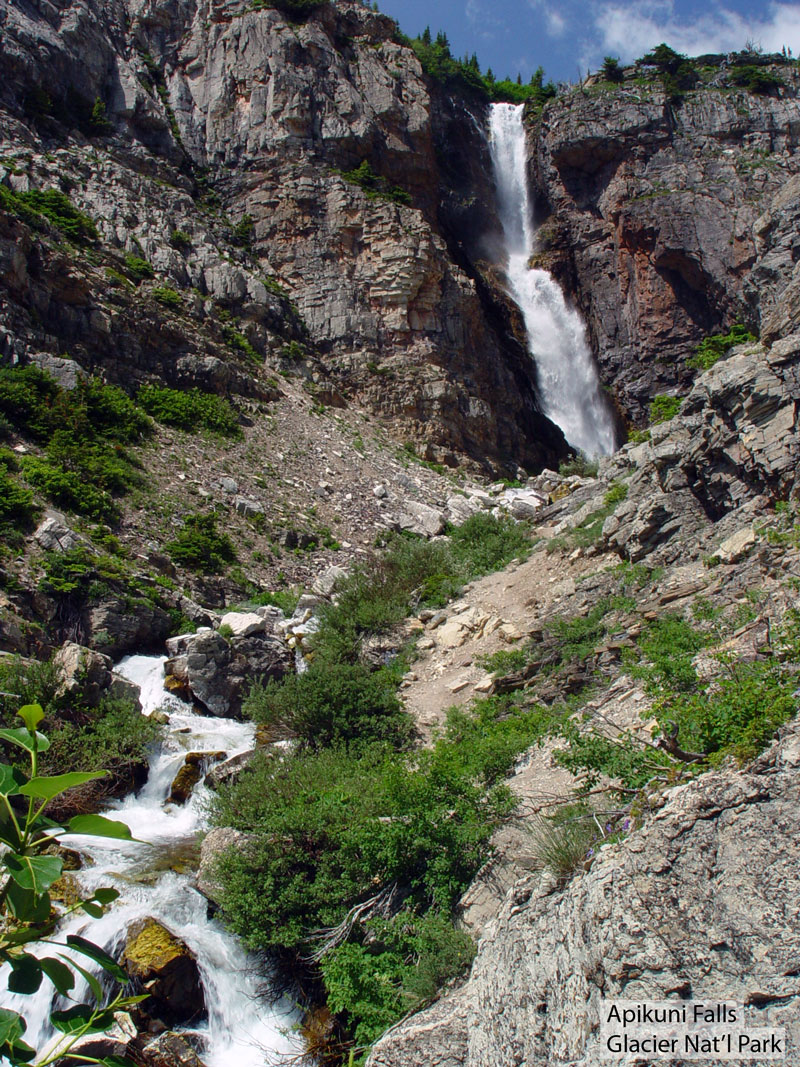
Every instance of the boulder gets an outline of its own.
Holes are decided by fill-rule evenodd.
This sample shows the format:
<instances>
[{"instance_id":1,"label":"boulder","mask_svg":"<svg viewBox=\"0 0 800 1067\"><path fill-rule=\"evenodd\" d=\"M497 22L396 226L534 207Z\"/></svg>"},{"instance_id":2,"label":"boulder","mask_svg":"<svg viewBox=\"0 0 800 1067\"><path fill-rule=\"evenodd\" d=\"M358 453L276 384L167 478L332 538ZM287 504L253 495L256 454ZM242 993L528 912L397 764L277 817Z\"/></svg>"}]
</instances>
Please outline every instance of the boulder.
<instances>
[{"instance_id":1,"label":"boulder","mask_svg":"<svg viewBox=\"0 0 800 1067\"><path fill-rule=\"evenodd\" d=\"M191 752L186 755L184 762L173 781L168 799L172 803L182 805L188 800L195 786L203 777L206 770L211 764L224 759L227 754L223 751L213 751L209 752Z\"/></svg>"},{"instance_id":2,"label":"boulder","mask_svg":"<svg viewBox=\"0 0 800 1067\"><path fill-rule=\"evenodd\" d=\"M204 782L209 788L216 789L222 784L236 778L245 769L252 759L255 753L255 748L220 761L210 768L205 775Z\"/></svg>"},{"instance_id":3,"label":"boulder","mask_svg":"<svg viewBox=\"0 0 800 1067\"><path fill-rule=\"evenodd\" d=\"M102 1062L108 1057L126 1057L137 1037L137 1029L129 1013L120 1011L114 1013L114 1024L102 1034L90 1034L78 1040L70 1049L71 1055L58 1061L61 1067L78 1067L87 1060L78 1057L93 1057Z\"/></svg>"},{"instance_id":4,"label":"boulder","mask_svg":"<svg viewBox=\"0 0 800 1067\"><path fill-rule=\"evenodd\" d=\"M312 585L312 593L322 597L330 597L336 586L347 574L347 570L341 566L333 565L329 567L318 576Z\"/></svg>"},{"instance_id":5,"label":"boulder","mask_svg":"<svg viewBox=\"0 0 800 1067\"><path fill-rule=\"evenodd\" d=\"M149 996L139 1008L145 1016L172 1025L199 1021L207 1012L201 979L195 956L185 943L174 935L160 922L153 918L144 918L132 924L128 931L121 961L123 968Z\"/></svg>"},{"instance_id":6,"label":"boulder","mask_svg":"<svg viewBox=\"0 0 800 1067\"><path fill-rule=\"evenodd\" d=\"M230 849L243 851L256 839L255 835L249 834L226 827L218 827L209 831L202 843L197 879L197 888L206 898L219 905L222 898L222 885L216 873L216 866L222 855Z\"/></svg>"},{"instance_id":7,"label":"boulder","mask_svg":"<svg viewBox=\"0 0 800 1067\"><path fill-rule=\"evenodd\" d=\"M403 505L403 509L398 521L401 529L429 538L439 535L445 530L446 522L443 512L439 510L417 501L406 501Z\"/></svg>"},{"instance_id":8,"label":"boulder","mask_svg":"<svg viewBox=\"0 0 800 1067\"><path fill-rule=\"evenodd\" d=\"M55 653L54 660L61 673L61 684L56 695L61 698L78 700L94 708L105 695L132 701L140 712L140 687L113 672L111 658L96 651L73 642L67 642Z\"/></svg>"},{"instance_id":9,"label":"boulder","mask_svg":"<svg viewBox=\"0 0 800 1067\"><path fill-rule=\"evenodd\" d=\"M139 601L133 611L123 597L111 596L88 608L83 619L83 623L94 647L115 659L126 653L160 645L167 637L172 627L172 620L167 612L155 604Z\"/></svg>"},{"instance_id":10,"label":"boulder","mask_svg":"<svg viewBox=\"0 0 800 1067\"><path fill-rule=\"evenodd\" d=\"M84 539L67 525L65 517L61 513L53 511L46 511L44 517L34 533L34 538L44 551L66 552L86 543Z\"/></svg>"},{"instance_id":11,"label":"boulder","mask_svg":"<svg viewBox=\"0 0 800 1067\"><path fill-rule=\"evenodd\" d=\"M140 1055L146 1067L206 1067L184 1035L168 1031L160 1035L142 1047Z\"/></svg>"},{"instance_id":12,"label":"boulder","mask_svg":"<svg viewBox=\"0 0 800 1067\"><path fill-rule=\"evenodd\" d=\"M220 619L220 628L227 627L232 631L232 637L248 637L254 634L264 632L267 628L266 621L260 616L253 612L228 612Z\"/></svg>"},{"instance_id":13,"label":"boulder","mask_svg":"<svg viewBox=\"0 0 800 1067\"><path fill-rule=\"evenodd\" d=\"M293 668L293 659L286 641L280 636L266 632L269 622L254 613L229 613L223 620L231 618L245 636L232 636L229 642L218 632L207 630L168 641L168 650L174 654L165 664L168 688L178 696L189 701L195 701L210 714L223 717L240 715L242 698L254 680L280 678Z\"/></svg>"},{"instance_id":14,"label":"boulder","mask_svg":"<svg viewBox=\"0 0 800 1067\"><path fill-rule=\"evenodd\" d=\"M87 377L86 373L80 365L73 359L54 355L46 352L31 353L28 358L32 364L38 367L56 381L61 388L68 391L74 389L80 381Z\"/></svg>"}]
</instances>

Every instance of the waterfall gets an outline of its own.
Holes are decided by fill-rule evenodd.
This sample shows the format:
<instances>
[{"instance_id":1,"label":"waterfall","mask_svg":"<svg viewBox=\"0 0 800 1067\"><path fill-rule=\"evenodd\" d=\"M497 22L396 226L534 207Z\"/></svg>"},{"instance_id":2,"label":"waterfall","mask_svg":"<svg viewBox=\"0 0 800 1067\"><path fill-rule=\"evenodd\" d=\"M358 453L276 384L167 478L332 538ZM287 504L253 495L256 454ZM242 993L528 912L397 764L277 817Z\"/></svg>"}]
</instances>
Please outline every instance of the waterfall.
<instances>
[{"instance_id":1,"label":"waterfall","mask_svg":"<svg viewBox=\"0 0 800 1067\"><path fill-rule=\"evenodd\" d=\"M114 803L107 815L128 825L137 841L68 836L63 843L82 852L89 862L75 874L87 896L99 886L115 886L121 896L102 919L92 920L79 912L66 920L58 930L59 940L76 933L117 955L124 944L127 928L139 918L154 917L185 942L196 956L209 1016L204 1024L184 1030L199 1047L200 1059L208 1067L263 1067L267 1056L294 1061L303 1046L292 1030L300 1019L291 1002L269 1004L260 993L265 980L259 960L248 955L237 938L208 916L208 904L194 886L192 874L186 873L206 826L209 787L199 783L183 807L168 802L170 786L188 751L225 750L230 756L254 747L253 723L198 716L164 689L164 657L131 655L116 666L119 673L140 686L140 698L145 715L162 708L170 716L165 738L152 755L148 780L140 791ZM54 1037L48 1017L54 1001L54 989L46 979L35 996L10 995L3 1005L24 1015L28 1023L26 1038L41 1050ZM75 992L79 998L88 991L85 983L78 982ZM76 957L83 967L89 965L84 957Z\"/></svg>"},{"instance_id":2,"label":"waterfall","mask_svg":"<svg viewBox=\"0 0 800 1067\"><path fill-rule=\"evenodd\" d=\"M540 400L545 414L560 427L570 445L591 456L611 454L615 447L614 422L608 405L602 394L583 322L577 311L569 306L560 287L547 271L529 268L528 264L535 248L535 235L527 181L525 132L522 119L523 105L500 103L491 105L490 146L497 191L498 210L504 233L507 257L506 271L510 292L523 314L529 349L537 368Z\"/></svg>"}]
</instances>

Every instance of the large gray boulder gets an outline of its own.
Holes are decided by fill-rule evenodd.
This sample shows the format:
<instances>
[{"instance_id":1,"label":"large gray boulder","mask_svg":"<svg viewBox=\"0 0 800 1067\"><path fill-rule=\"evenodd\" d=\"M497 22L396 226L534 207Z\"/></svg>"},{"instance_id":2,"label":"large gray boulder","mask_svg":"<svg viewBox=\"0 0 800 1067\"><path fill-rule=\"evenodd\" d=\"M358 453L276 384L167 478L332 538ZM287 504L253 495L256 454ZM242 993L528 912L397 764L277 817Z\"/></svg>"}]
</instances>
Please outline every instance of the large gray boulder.
<instances>
[{"instance_id":1,"label":"large gray boulder","mask_svg":"<svg viewBox=\"0 0 800 1067\"><path fill-rule=\"evenodd\" d=\"M197 703L210 714L223 717L239 716L244 695L254 681L280 678L293 668L293 657L285 639L275 634L265 632L269 622L256 615L238 613L242 623L240 629L245 636L232 636L229 641L217 631L208 630L170 640L169 648L173 655L165 664L169 688L178 695Z\"/></svg>"}]
</instances>

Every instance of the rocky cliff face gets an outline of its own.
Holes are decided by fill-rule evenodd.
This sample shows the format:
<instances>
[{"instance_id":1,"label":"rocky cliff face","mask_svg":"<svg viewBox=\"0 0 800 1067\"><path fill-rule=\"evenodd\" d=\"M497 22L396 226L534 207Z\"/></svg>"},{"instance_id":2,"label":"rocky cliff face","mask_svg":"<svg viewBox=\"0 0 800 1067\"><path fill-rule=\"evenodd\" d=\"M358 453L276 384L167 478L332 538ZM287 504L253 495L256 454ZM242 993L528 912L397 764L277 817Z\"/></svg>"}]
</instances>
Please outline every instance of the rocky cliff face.
<instances>
[{"instance_id":1,"label":"rocky cliff face","mask_svg":"<svg viewBox=\"0 0 800 1067\"><path fill-rule=\"evenodd\" d=\"M491 229L493 210L485 176L477 192L443 195L448 173L474 174L484 151L478 116L442 97L435 102L412 50L396 40L395 23L354 3L325 5L309 20L294 24L275 9L251 10L245 1L82 3L5 8L3 28L7 130L3 151L13 168L12 188L62 186L95 221L105 248L146 256L161 280L188 290L183 319L137 308L82 264L56 259L17 223L6 234L7 327L20 351L64 344L105 368L103 349L113 333L124 375L152 372L263 396L265 376L225 358L225 331L212 321L219 306L240 335L271 365L290 341L303 346L322 397L337 403L354 398L387 417L397 434L429 446L429 458L533 466L554 462L566 451L562 435L539 413L529 358L509 327L511 312L500 289L479 278L460 246L471 234L452 235L452 224L469 217L473 235ZM49 337L30 322L31 301L22 293L33 282L37 310L45 309ZM365 163L369 169L360 185L342 175ZM277 284L291 296L292 306L281 300ZM92 117L93 100L105 109Z\"/></svg>"},{"instance_id":2,"label":"rocky cliff face","mask_svg":"<svg viewBox=\"0 0 800 1067\"><path fill-rule=\"evenodd\" d=\"M796 824L795 806L800 779L800 732L796 726L745 774L713 774L676 791L651 822L622 848L609 846L592 870L566 890L537 875L521 881L510 891L498 919L485 934L469 983L460 990L380 1040L369 1060L370 1067L533 1067L556 1063L587 1066L599 1062L598 1024L601 999L662 1000L671 997L735 1001L746 1006L748 1026L786 1026L791 1048L800 1037L794 1001L800 993L796 965L798 950L798 866L795 843L785 837L785 826Z\"/></svg>"},{"instance_id":3,"label":"rocky cliff face","mask_svg":"<svg viewBox=\"0 0 800 1067\"><path fill-rule=\"evenodd\" d=\"M776 68L784 87L772 95L757 95L726 84L724 69L715 71L705 86L675 101L656 83L630 73L624 85L613 87L595 80L550 104L533 127L532 175L539 199L541 260L557 274L585 314L604 380L611 386L622 410L639 420L650 396L689 382L686 361L704 335L724 331L736 321L746 322L755 333L769 321L794 265L783 219L793 199L785 193L798 169L800 110L794 68Z\"/></svg>"}]
</instances>

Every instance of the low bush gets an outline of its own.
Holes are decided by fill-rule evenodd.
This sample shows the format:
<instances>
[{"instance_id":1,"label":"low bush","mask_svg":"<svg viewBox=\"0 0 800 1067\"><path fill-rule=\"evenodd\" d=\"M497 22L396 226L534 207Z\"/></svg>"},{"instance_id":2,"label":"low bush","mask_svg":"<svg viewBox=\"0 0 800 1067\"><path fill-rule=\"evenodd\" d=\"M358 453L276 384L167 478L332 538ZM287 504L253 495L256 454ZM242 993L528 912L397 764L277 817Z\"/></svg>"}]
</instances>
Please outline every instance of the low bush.
<instances>
[{"instance_id":1,"label":"low bush","mask_svg":"<svg viewBox=\"0 0 800 1067\"><path fill-rule=\"evenodd\" d=\"M727 354L730 349L737 345L757 341L756 337L741 324L735 324L727 334L717 334L707 337L701 341L688 365L703 371L708 370Z\"/></svg>"},{"instance_id":2,"label":"low bush","mask_svg":"<svg viewBox=\"0 0 800 1067\"><path fill-rule=\"evenodd\" d=\"M180 229L173 229L169 237L169 242L172 247L179 250L185 250L192 246L192 238L188 233Z\"/></svg>"},{"instance_id":3,"label":"low bush","mask_svg":"<svg viewBox=\"0 0 800 1067\"><path fill-rule=\"evenodd\" d=\"M183 299L180 293L171 286L157 286L152 289L151 294L156 301L163 306L175 310L180 310L183 306Z\"/></svg>"},{"instance_id":4,"label":"low bush","mask_svg":"<svg viewBox=\"0 0 800 1067\"><path fill-rule=\"evenodd\" d=\"M392 890L410 906L434 905L449 912L484 860L491 832L512 805L507 790L497 788L486 793L483 786L458 769L440 748L403 755L379 744L352 754L342 749L327 749L304 755L258 756L233 785L222 788L215 798L214 822L253 834L247 850L227 853L220 861L223 909L228 922L252 947L301 951L313 931L338 925L355 903Z\"/></svg>"},{"instance_id":5,"label":"low bush","mask_svg":"<svg viewBox=\"0 0 800 1067\"><path fill-rule=\"evenodd\" d=\"M0 184L0 207L15 214L28 224L41 229L43 219L51 224L67 239L79 244L95 243L99 236L96 225L90 217L76 208L65 194L56 189L38 190L17 193Z\"/></svg>"},{"instance_id":6,"label":"low bush","mask_svg":"<svg viewBox=\"0 0 800 1067\"><path fill-rule=\"evenodd\" d=\"M324 958L321 969L328 995L329 1008L342 1015L357 1045L366 1046L376 1040L388 1027L435 995L444 983L464 972L475 956L475 947L468 935L455 929L449 917L434 909L422 915L404 909L390 920L373 919L367 924L368 941L362 944L348 943L337 947Z\"/></svg>"},{"instance_id":7,"label":"low bush","mask_svg":"<svg viewBox=\"0 0 800 1067\"><path fill-rule=\"evenodd\" d=\"M305 673L289 676L281 682L271 681L265 686L255 685L244 704L244 712L260 723L285 726L307 747L314 749L337 744L362 745L382 740L399 745L410 737L411 723L395 694L396 680L384 671L373 671L362 663L326 663L318 668L313 663Z\"/></svg>"},{"instance_id":8,"label":"low bush","mask_svg":"<svg viewBox=\"0 0 800 1067\"><path fill-rule=\"evenodd\" d=\"M182 390L156 385L146 385L141 387L137 395L137 401L145 411L161 423L190 432L203 428L228 437L240 437L241 431L236 411L228 400L215 394L202 392L198 389Z\"/></svg>"},{"instance_id":9,"label":"low bush","mask_svg":"<svg viewBox=\"0 0 800 1067\"><path fill-rule=\"evenodd\" d=\"M13 453L5 449L0 449L0 540L17 543L23 534L29 530L39 510L34 503L32 493L20 485L14 474L19 467Z\"/></svg>"},{"instance_id":10,"label":"low bush","mask_svg":"<svg viewBox=\"0 0 800 1067\"><path fill-rule=\"evenodd\" d=\"M735 68L729 72L729 79L732 85L743 88L752 93L762 95L769 95L784 87L786 83L771 71L762 67L753 65L744 65Z\"/></svg>"},{"instance_id":11,"label":"low bush","mask_svg":"<svg viewBox=\"0 0 800 1067\"><path fill-rule=\"evenodd\" d=\"M540 869L550 870L562 886L572 877L587 866L594 854L594 847L601 835L595 820L594 814L587 806L580 804L565 805L552 815L535 817L526 828L530 834L530 850L532 863Z\"/></svg>"},{"instance_id":12,"label":"low bush","mask_svg":"<svg viewBox=\"0 0 800 1067\"><path fill-rule=\"evenodd\" d=\"M28 482L60 506L98 521L117 522L121 511L113 497L127 492L141 481L137 462L122 445L140 441L151 429L150 421L119 388L106 385L95 378L81 379L73 390L63 390L37 367L0 369L0 412L17 431L45 446L45 456L25 455L19 463Z\"/></svg>"},{"instance_id":13,"label":"low bush","mask_svg":"<svg viewBox=\"0 0 800 1067\"><path fill-rule=\"evenodd\" d=\"M349 171L342 171L341 175L345 180L357 185L363 189L369 199L380 198L407 205L411 203L411 196L404 190L398 186L394 186L385 178L375 173L368 160L363 160L358 167Z\"/></svg>"},{"instance_id":14,"label":"low bush","mask_svg":"<svg viewBox=\"0 0 800 1067\"><path fill-rule=\"evenodd\" d=\"M141 257L128 253L124 257L125 267L129 276L137 283L150 278L154 277L154 271L152 266L148 261Z\"/></svg>"},{"instance_id":15,"label":"low bush","mask_svg":"<svg viewBox=\"0 0 800 1067\"><path fill-rule=\"evenodd\" d=\"M676 416L680 410L682 402L680 397L672 396L663 394L653 398L650 403L649 414L651 424L655 425L663 422L668 421Z\"/></svg>"},{"instance_id":16,"label":"low bush","mask_svg":"<svg viewBox=\"0 0 800 1067\"><path fill-rule=\"evenodd\" d=\"M165 549L175 562L191 570L207 574L223 572L237 558L233 544L226 534L218 532L216 528L216 516L212 513L188 515L185 519L183 528L176 538L165 545Z\"/></svg>"}]
</instances>

